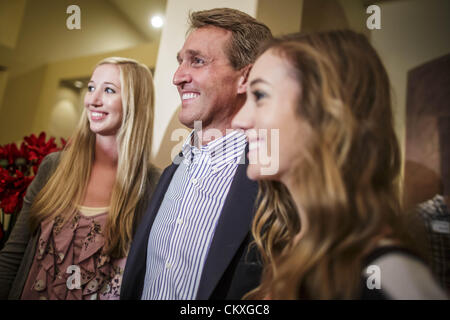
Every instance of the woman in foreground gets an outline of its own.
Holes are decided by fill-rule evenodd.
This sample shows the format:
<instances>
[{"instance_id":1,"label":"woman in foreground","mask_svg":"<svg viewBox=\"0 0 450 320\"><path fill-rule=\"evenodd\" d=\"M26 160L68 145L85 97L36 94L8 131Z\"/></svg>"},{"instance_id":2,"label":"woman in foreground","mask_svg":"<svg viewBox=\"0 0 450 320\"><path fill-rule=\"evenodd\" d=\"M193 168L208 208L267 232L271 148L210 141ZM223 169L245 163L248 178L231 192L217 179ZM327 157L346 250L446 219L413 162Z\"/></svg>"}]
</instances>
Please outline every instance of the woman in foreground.
<instances>
[{"instance_id":1,"label":"woman in foreground","mask_svg":"<svg viewBox=\"0 0 450 320\"><path fill-rule=\"evenodd\" d=\"M246 130L249 141L249 165L247 173L251 179L260 180L260 205L253 224L253 235L266 263L260 286L248 294L246 298L297 299L423 299L445 298L443 291L437 286L428 268L414 252L398 214L401 210L399 196L400 153L393 125L388 77L380 59L365 37L350 31L334 31L307 35L292 35L272 41L264 48L249 75L247 102L233 120L233 127ZM265 172L263 154L268 154L272 166L276 164L277 172ZM279 139L267 139L278 135Z\"/></svg>"}]
</instances>

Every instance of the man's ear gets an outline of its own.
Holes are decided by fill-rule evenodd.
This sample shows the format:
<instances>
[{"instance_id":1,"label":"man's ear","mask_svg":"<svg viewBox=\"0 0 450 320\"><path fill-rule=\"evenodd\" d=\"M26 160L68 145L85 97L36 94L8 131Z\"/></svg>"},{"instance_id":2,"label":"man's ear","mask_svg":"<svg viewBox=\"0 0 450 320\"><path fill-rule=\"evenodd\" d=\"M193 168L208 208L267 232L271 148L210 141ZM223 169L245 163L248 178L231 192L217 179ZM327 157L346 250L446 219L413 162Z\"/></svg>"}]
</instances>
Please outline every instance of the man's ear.
<instances>
[{"instance_id":1,"label":"man's ear","mask_svg":"<svg viewBox=\"0 0 450 320\"><path fill-rule=\"evenodd\" d=\"M248 77L253 64L249 64L241 69L241 75L239 79L238 86L238 94L241 94L246 93L247 87Z\"/></svg>"}]
</instances>

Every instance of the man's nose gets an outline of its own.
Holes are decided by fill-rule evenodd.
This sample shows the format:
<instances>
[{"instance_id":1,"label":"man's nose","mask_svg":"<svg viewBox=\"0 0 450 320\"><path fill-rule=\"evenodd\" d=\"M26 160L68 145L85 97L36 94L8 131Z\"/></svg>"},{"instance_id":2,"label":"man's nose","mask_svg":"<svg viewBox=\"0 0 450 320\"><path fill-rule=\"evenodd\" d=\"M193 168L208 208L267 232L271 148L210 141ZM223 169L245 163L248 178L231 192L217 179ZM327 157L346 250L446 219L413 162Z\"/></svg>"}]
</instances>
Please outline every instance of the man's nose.
<instances>
[{"instance_id":1,"label":"man's nose","mask_svg":"<svg viewBox=\"0 0 450 320\"><path fill-rule=\"evenodd\" d=\"M175 73L173 77L173 84L177 86L179 86L185 83L188 83L192 81L192 77L188 67L187 68L184 64L180 64Z\"/></svg>"}]
</instances>

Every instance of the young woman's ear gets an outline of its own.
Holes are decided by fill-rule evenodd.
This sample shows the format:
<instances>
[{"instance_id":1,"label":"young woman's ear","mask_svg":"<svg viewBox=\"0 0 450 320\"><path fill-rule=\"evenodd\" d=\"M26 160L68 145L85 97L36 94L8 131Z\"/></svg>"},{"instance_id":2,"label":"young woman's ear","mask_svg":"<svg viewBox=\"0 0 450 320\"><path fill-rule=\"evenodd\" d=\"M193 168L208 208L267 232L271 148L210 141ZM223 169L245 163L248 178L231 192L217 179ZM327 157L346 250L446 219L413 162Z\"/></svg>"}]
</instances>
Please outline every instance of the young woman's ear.
<instances>
[{"instance_id":1,"label":"young woman's ear","mask_svg":"<svg viewBox=\"0 0 450 320\"><path fill-rule=\"evenodd\" d=\"M241 94L246 93L247 87L247 83L249 74L253 64L249 64L241 69L242 74L241 75L239 79L238 86L238 94Z\"/></svg>"}]
</instances>

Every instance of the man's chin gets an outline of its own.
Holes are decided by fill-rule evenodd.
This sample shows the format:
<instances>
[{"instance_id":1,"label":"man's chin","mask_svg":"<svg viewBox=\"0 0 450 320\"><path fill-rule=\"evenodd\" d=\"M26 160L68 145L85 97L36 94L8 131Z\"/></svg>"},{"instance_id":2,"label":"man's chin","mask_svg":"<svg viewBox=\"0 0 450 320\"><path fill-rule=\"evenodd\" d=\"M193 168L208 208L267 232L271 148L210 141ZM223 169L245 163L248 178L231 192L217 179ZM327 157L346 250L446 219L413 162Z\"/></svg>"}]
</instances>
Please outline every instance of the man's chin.
<instances>
[{"instance_id":1,"label":"man's chin","mask_svg":"<svg viewBox=\"0 0 450 320\"><path fill-rule=\"evenodd\" d=\"M179 114L178 115L178 119L180 123L187 127L191 129L194 129L194 124L195 120L190 117L183 115L183 110L180 110Z\"/></svg>"}]
</instances>

